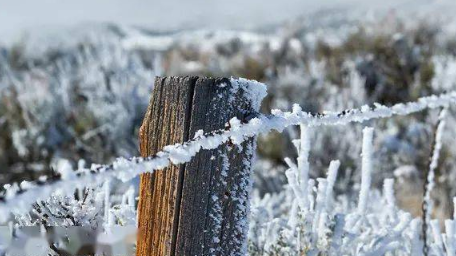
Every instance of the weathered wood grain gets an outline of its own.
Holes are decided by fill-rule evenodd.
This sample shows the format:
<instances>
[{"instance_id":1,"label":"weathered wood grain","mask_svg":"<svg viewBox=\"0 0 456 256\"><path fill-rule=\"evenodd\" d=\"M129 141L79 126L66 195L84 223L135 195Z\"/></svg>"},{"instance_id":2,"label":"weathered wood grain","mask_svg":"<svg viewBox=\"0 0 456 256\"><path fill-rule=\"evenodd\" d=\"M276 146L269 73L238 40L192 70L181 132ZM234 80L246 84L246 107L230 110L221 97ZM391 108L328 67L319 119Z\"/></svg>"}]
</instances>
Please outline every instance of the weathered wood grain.
<instances>
[{"instance_id":1,"label":"weathered wood grain","mask_svg":"<svg viewBox=\"0 0 456 256\"><path fill-rule=\"evenodd\" d=\"M254 149L254 140L248 140L240 146L223 145L214 150L203 150L187 164L169 167L165 170L141 176L140 193L140 201L138 207L138 236L137 255L239 255L246 251L245 242L248 228L246 220L249 208L248 202L250 187L250 164ZM192 77L169 77L167 78L157 78L149 107L140 130L140 148L142 156L149 156L162 149L165 145L184 142L190 138L199 130L209 131L223 129L231 117L235 116L242 119L254 112L244 94L243 89L232 86L229 79Z\"/></svg>"}]
</instances>

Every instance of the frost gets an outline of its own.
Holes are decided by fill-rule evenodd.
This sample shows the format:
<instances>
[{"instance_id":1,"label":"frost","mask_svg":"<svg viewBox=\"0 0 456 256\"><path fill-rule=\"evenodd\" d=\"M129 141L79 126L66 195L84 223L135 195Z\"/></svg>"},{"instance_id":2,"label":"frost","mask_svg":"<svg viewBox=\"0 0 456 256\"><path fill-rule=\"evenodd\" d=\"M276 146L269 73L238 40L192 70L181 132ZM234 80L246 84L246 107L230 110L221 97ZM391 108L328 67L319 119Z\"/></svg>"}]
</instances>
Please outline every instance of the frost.
<instances>
[{"instance_id":1,"label":"frost","mask_svg":"<svg viewBox=\"0 0 456 256\"><path fill-rule=\"evenodd\" d=\"M413 219L410 214L401 210L397 207L394 193L394 182L391 178L384 181L383 195L371 187L372 176L373 128L367 127L363 130L362 153L362 179L358 205L357 209L346 202L346 195L341 195L337 198L332 198L332 188L336 182L337 172L340 165L340 161L331 161L327 178L317 178L317 185L309 178L309 191L316 192L309 194L309 204L307 208L302 208L302 191L296 189L299 184L296 174L297 166L291 159L285 159L290 168L287 172L288 186L278 194L265 196L254 204L250 238L253 244L253 252L262 252L267 255L275 253L289 255L299 255L305 253L309 255L370 255L374 256L387 255L422 255L423 242L421 238L421 218ZM442 234L437 221L433 219L431 227L433 233L430 243L432 250L432 255L443 255L450 250L449 256L454 254L454 220L446 220L447 234ZM300 151L298 158L308 154L304 151ZM300 147L299 141L295 141L294 145Z\"/></svg>"},{"instance_id":2,"label":"frost","mask_svg":"<svg viewBox=\"0 0 456 256\"><path fill-rule=\"evenodd\" d=\"M359 214L364 215L367 205L369 198L369 193L371 184L372 162L372 152L373 128L367 127L363 129L363 135L362 158L362 173L361 188L359 196L358 208Z\"/></svg>"},{"instance_id":3,"label":"frost","mask_svg":"<svg viewBox=\"0 0 456 256\"><path fill-rule=\"evenodd\" d=\"M443 130L445 126L446 122L445 121L445 117L447 113L447 108L444 108L440 113L438 120L438 125L436 130L435 139L429 170L427 178L427 184L424 197L425 210L426 215L425 217L426 221L430 221L430 215L432 211L433 207L433 203L431 199L431 193L435 185L435 171L438 165L438 161L440 156L440 152L442 147L442 142Z\"/></svg>"},{"instance_id":4,"label":"frost","mask_svg":"<svg viewBox=\"0 0 456 256\"><path fill-rule=\"evenodd\" d=\"M12 135L13 144L17 151L20 156L25 156L28 154L28 150L26 145L24 142L25 138L26 140L27 130L16 130L18 131L14 131Z\"/></svg>"},{"instance_id":5,"label":"frost","mask_svg":"<svg viewBox=\"0 0 456 256\"><path fill-rule=\"evenodd\" d=\"M246 96L249 101L251 104L253 110L258 111L259 111L261 106L262 100L266 97L267 93L267 89L265 85L262 83L257 82L252 80L248 80L243 78L230 78L232 79L230 81L235 91L238 88L244 88L245 90Z\"/></svg>"}]
</instances>

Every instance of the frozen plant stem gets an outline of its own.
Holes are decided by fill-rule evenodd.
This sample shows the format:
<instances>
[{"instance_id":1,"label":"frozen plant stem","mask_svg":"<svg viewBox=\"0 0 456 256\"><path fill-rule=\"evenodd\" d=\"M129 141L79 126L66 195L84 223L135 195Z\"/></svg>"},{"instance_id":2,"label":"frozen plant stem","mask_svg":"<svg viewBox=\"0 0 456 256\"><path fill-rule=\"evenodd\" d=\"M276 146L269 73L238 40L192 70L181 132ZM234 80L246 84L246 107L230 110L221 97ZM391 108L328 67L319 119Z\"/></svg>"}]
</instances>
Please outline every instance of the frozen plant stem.
<instances>
[{"instance_id":1,"label":"frozen plant stem","mask_svg":"<svg viewBox=\"0 0 456 256\"><path fill-rule=\"evenodd\" d=\"M430 161L429 168L427 172L425 173L424 192L422 208L423 214L422 216L423 220L422 232L424 245L423 248L423 255L427 256L429 250L427 242L427 227L430 221L433 207L433 203L431 199L431 193L435 185L435 171L438 166L438 163L442 146L442 142L443 130L445 126L445 117L448 111L445 106L440 112L436 127L434 130L434 135L432 145Z\"/></svg>"},{"instance_id":2,"label":"frozen plant stem","mask_svg":"<svg viewBox=\"0 0 456 256\"><path fill-rule=\"evenodd\" d=\"M298 157L298 177L301 187L305 194L303 200L305 206L308 206L308 200L307 193L308 189L307 184L308 186L309 168L309 160L310 144L309 129L304 124L300 124L300 146L298 152L299 156Z\"/></svg>"},{"instance_id":3,"label":"frozen plant stem","mask_svg":"<svg viewBox=\"0 0 456 256\"><path fill-rule=\"evenodd\" d=\"M340 161L338 160L334 160L330 162L330 164L327 177L327 182L328 182L326 194L326 209L329 210L331 201L333 196L333 192L334 186L337 176L338 170L340 166Z\"/></svg>"},{"instance_id":4,"label":"frozen plant stem","mask_svg":"<svg viewBox=\"0 0 456 256\"><path fill-rule=\"evenodd\" d=\"M360 215L364 214L366 210L369 193L371 183L372 163L372 154L373 148L372 150L373 134L373 128L369 127L363 128L363 134L362 157L362 174L361 187L359 196L358 211Z\"/></svg>"},{"instance_id":5,"label":"frozen plant stem","mask_svg":"<svg viewBox=\"0 0 456 256\"><path fill-rule=\"evenodd\" d=\"M110 182L111 181L107 180L104 185L103 190L104 188L104 217L105 225L108 226L109 226L110 218L109 214L110 208Z\"/></svg>"},{"instance_id":6,"label":"frozen plant stem","mask_svg":"<svg viewBox=\"0 0 456 256\"><path fill-rule=\"evenodd\" d=\"M394 219L397 217L396 212L395 206L396 206L395 198L394 193L394 179L385 179L384 181L383 190L384 196L386 200L387 213L388 213L389 218Z\"/></svg>"},{"instance_id":7,"label":"frozen plant stem","mask_svg":"<svg viewBox=\"0 0 456 256\"><path fill-rule=\"evenodd\" d=\"M456 240L455 242L454 224L455 226L454 220L445 220L445 228L446 236L445 234L446 244L445 242L446 247L446 251L448 256L455 256L456 245L455 244Z\"/></svg>"},{"instance_id":8,"label":"frozen plant stem","mask_svg":"<svg viewBox=\"0 0 456 256\"><path fill-rule=\"evenodd\" d=\"M309 130L307 126L301 123L300 128L300 139L294 140L293 139L293 143L297 150L298 154L297 161L297 165L289 158L284 159L290 169L286 173L287 178L289 183L293 190L295 195L299 200L299 206L301 211L309 209L309 187L308 183L309 177L309 164L310 142ZM297 111L301 111L300 105L294 105L293 109Z\"/></svg>"}]
</instances>

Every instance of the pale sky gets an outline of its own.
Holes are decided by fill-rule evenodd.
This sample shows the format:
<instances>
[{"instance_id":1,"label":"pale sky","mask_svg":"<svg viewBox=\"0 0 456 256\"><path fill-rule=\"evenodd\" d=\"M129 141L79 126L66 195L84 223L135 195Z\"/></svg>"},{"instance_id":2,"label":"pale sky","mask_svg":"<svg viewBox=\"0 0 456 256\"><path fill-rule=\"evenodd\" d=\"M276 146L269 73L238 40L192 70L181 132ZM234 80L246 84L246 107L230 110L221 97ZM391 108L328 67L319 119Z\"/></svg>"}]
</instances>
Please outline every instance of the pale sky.
<instances>
[{"instance_id":1,"label":"pale sky","mask_svg":"<svg viewBox=\"0 0 456 256\"><path fill-rule=\"evenodd\" d=\"M169 29L187 26L217 28L237 27L246 28L263 24L279 22L292 19L296 17L320 8L335 7L349 8L356 6L377 3L378 6L373 8L394 6L406 2L413 2L413 0L281 0L274 1L264 0L167 0L161 1L151 0L36 0L0 0L0 41L22 34L25 30L31 30L35 32L59 28L89 22L111 22L129 25L139 25L150 28Z\"/></svg>"}]
</instances>

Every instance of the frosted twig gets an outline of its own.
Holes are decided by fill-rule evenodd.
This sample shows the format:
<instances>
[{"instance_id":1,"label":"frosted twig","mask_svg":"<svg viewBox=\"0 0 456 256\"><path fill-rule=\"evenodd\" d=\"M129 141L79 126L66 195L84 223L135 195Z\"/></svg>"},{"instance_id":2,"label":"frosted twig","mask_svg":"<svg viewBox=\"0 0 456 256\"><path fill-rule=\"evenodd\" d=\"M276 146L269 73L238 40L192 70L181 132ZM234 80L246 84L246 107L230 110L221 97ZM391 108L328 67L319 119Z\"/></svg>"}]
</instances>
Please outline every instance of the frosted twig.
<instances>
[{"instance_id":1,"label":"frosted twig","mask_svg":"<svg viewBox=\"0 0 456 256\"><path fill-rule=\"evenodd\" d=\"M363 128L363 134L362 157L362 174L361 187L359 197L358 208L359 214L363 215L366 210L369 193L371 183L372 163L372 152L373 128L369 127Z\"/></svg>"},{"instance_id":2,"label":"frosted twig","mask_svg":"<svg viewBox=\"0 0 456 256\"><path fill-rule=\"evenodd\" d=\"M448 256L455 256L456 252L456 245L454 229L454 224L455 226L454 220L445 220L445 232L446 230L445 239L445 244L446 252Z\"/></svg>"},{"instance_id":3,"label":"frosted twig","mask_svg":"<svg viewBox=\"0 0 456 256\"><path fill-rule=\"evenodd\" d=\"M326 194L326 201L325 206L328 211L330 207L330 202L332 201L334 185L337 177L338 170L340 166L340 161L338 160L333 160L335 161L331 161L330 164L327 177L327 182L328 182Z\"/></svg>"},{"instance_id":4,"label":"frosted twig","mask_svg":"<svg viewBox=\"0 0 456 256\"><path fill-rule=\"evenodd\" d=\"M424 194L423 202L422 206L423 214L423 231L422 229L424 243L423 252L425 256L429 255L428 254L427 235L427 227L429 223L431 218L431 214L433 206L433 203L431 199L431 192L435 185L435 170L437 167L441 149L442 147L442 142L443 130L445 126L445 117L447 112L447 108L443 108L440 113L439 116L433 139L432 150L431 149L432 154L430 158L429 170L425 173Z\"/></svg>"}]
</instances>

